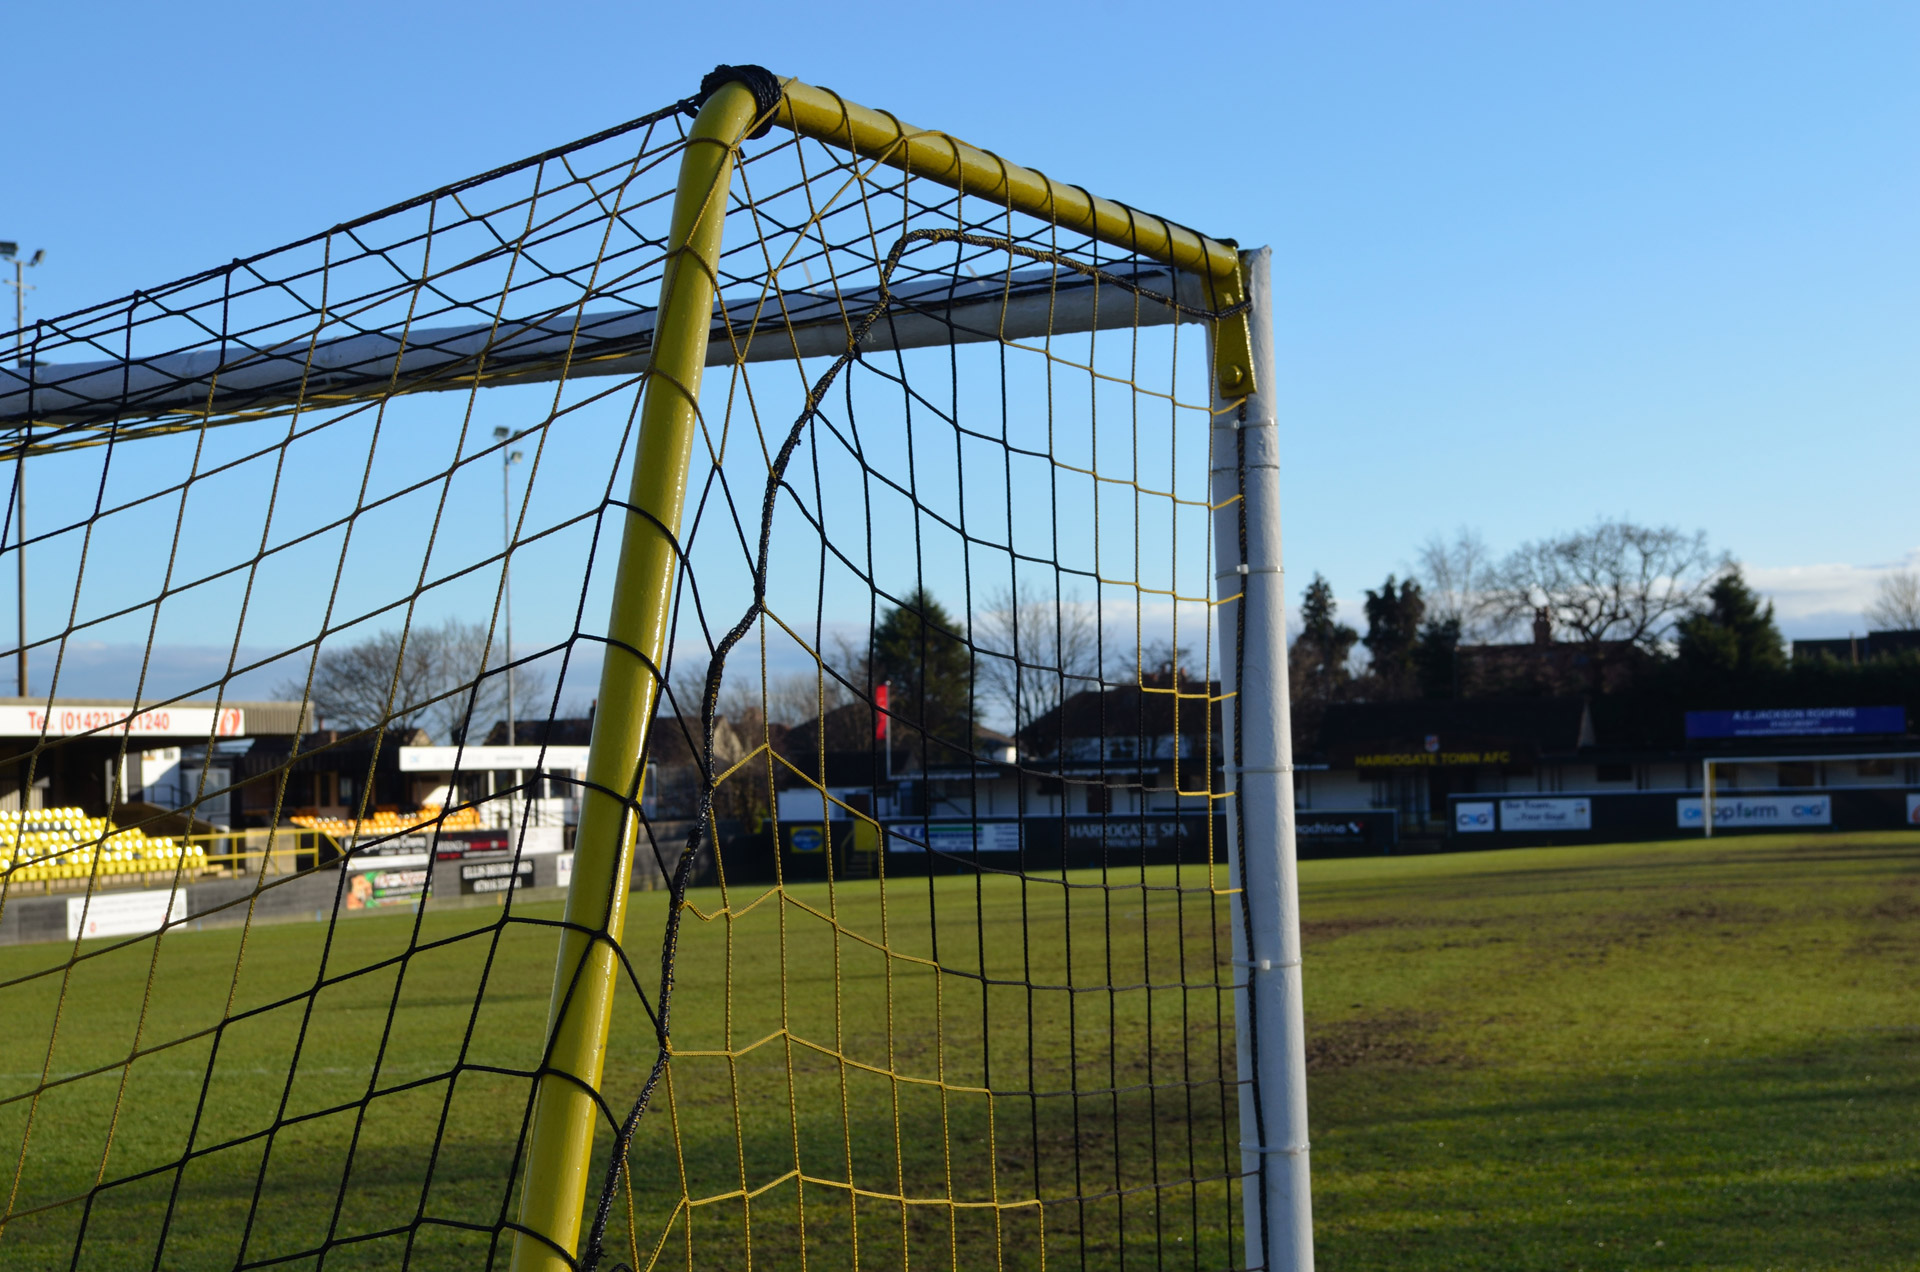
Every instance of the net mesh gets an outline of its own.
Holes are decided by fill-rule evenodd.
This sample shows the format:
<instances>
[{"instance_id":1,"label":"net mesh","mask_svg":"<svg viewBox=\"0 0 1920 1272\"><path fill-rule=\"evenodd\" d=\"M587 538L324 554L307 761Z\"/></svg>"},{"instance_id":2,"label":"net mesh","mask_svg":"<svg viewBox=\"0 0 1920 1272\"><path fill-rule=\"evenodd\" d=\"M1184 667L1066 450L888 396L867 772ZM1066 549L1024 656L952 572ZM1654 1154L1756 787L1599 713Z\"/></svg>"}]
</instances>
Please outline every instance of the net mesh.
<instances>
[{"instance_id":1,"label":"net mesh","mask_svg":"<svg viewBox=\"0 0 1920 1272\"><path fill-rule=\"evenodd\" d=\"M548 1006L621 522L688 111L684 104L257 257L29 329L0 404L15 456L0 579L24 561L24 694L7 706L0 845L0 1259L8 1267L505 1266L516 1227L534 1084L548 1058ZM634 787L640 832L579 1262L588 1267L1228 1267L1240 1264L1238 1116L1210 519L1207 304L1169 270L1049 223L779 130L745 144L731 187L659 709Z\"/></svg>"}]
</instances>

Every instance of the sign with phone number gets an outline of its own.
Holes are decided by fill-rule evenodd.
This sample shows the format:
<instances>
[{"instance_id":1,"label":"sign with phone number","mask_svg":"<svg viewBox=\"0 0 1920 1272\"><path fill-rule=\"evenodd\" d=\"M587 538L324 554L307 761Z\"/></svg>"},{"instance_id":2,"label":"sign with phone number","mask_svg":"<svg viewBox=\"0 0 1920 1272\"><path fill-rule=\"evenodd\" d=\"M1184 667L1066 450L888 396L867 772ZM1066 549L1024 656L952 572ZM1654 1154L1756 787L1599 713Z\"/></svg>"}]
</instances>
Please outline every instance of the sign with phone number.
<instances>
[{"instance_id":1,"label":"sign with phone number","mask_svg":"<svg viewBox=\"0 0 1920 1272\"><path fill-rule=\"evenodd\" d=\"M244 735L246 717L242 708L166 707L136 713L124 707L54 704L50 707L0 706L0 737L71 736L92 733L109 735L201 737L235 737Z\"/></svg>"}]
</instances>

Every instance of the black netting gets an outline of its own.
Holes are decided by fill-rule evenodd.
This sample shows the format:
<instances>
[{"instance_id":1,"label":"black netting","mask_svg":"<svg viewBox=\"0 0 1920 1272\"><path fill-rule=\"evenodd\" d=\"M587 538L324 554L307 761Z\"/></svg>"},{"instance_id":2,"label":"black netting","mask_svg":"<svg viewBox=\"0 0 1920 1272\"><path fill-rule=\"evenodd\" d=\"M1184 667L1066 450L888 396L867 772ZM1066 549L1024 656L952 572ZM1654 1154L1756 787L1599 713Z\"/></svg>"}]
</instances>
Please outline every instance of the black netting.
<instances>
[{"instance_id":1,"label":"black netting","mask_svg":"<svg viewBox=\"0 0 1920 1272\"><path fill-rule=\"evenodd\" d=\"M690 102L257 257L31 328L0 396L12 467L0 580L24 561L25 645L0 654L28 683L0 709L0 1159L11 1163L0 1245L5 1267L505 1266L518 1230L531 1103L549 1057L549 1012L595 719L622 706L596 699L630 473ZM1204 290L1156 262L778 129L745 143L731 184L660 691L647 749L622 790L638 829L625 929L585 933L615 946L618 987L578 1256L584 1266L1233 1267L1243 1258L1225 831L1209 481L1211 404Z\"/></svg>"}]
</instances>

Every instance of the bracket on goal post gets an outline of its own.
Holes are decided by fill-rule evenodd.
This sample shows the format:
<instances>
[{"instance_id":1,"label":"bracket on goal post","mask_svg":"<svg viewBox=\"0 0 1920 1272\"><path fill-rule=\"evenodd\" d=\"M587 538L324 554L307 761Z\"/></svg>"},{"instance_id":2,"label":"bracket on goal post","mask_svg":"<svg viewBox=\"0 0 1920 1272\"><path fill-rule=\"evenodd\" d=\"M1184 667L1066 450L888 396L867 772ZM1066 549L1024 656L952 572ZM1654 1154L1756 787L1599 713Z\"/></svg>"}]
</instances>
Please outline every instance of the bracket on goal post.
<instances>
[{"instance_id":1,"label":"bracket on goal post","mask_svg":"<svg viewBox=\"0 0 1920 1272\"><path fill-rule=\"evenodd\" d=\"M1214 310L1241 310L1214 322L1215 387L1222 398L1242 398L1256 391L1256 374L1247 315L1247 283L1237 247L1229 240L1215 240L1188 228L1052 179L943 133L916 128L890 115L851 103L829 90L784 78L782 99L772 118L800 135L833 144L909 173L1086 234L1108 244L1140 253L1198 277Z\"/></svg>"}]
</instances>

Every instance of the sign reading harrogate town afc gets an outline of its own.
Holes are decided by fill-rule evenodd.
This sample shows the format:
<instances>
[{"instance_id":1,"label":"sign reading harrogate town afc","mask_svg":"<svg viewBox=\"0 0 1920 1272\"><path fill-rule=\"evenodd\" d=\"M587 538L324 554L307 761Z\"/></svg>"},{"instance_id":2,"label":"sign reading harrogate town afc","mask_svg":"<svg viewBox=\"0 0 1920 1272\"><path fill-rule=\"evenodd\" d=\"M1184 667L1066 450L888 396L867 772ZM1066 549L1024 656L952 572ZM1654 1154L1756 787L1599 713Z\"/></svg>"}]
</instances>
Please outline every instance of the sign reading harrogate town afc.
<instances>
[{"instance_id":1,"label":"sign reading harrogate town afc","mask_svg":"<svg viewBox=\"0 0 1920 1272\"><path fill-rule=\"evenodd\" d=\"M1387 752L1355 754L1353 762L1357 768L1430 767L1472 767L1486 765L1504 765L1516 762L1512 749L1442 749L1436 737L1428 740L1434 744L1432 748L1398 750Z\"/></svg>"}]
</instances>

